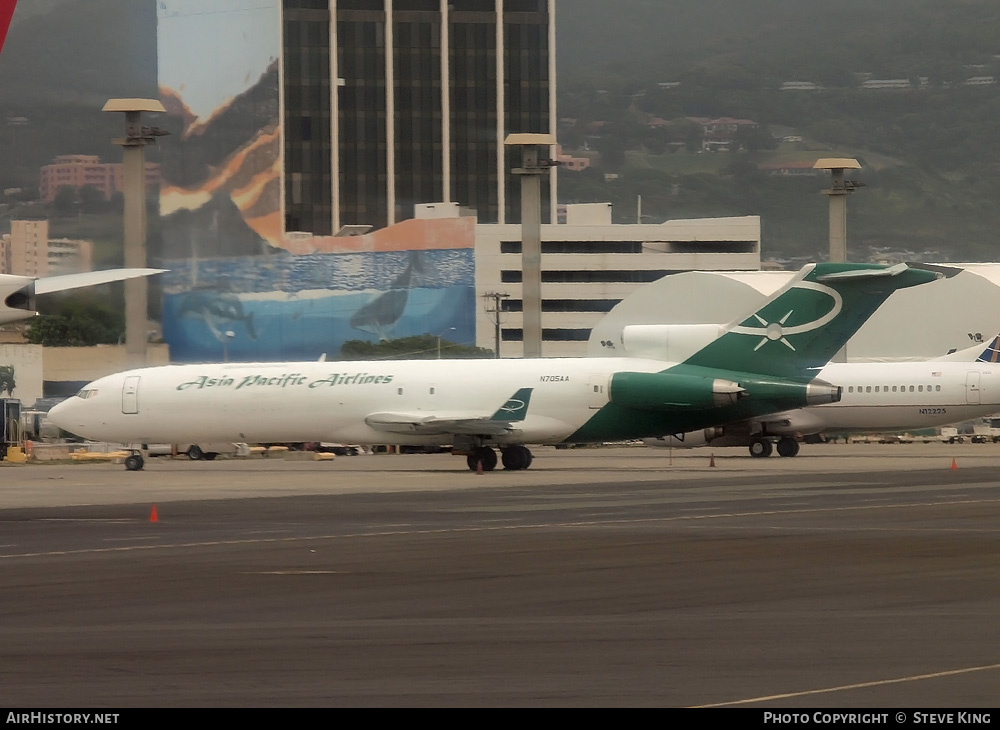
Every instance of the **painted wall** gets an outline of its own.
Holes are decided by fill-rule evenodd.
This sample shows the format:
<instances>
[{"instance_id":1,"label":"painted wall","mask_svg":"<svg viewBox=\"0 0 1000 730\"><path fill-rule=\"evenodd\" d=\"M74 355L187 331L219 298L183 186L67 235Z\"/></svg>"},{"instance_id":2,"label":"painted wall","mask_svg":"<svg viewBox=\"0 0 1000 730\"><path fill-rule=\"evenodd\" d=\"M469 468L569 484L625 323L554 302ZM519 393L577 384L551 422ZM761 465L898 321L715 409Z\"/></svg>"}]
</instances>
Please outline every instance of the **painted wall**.
<instances>
[{"instance_id":1,"label":"painted wall","mask_svg":"<svg viewBox=\"0 0 1000 730\"><path fill-rule=\"evenodd\" d=\"M163 126L172 133L160 141L163 157L160 203L163 259L259 254L281 244L280 169L282 142L280 118L279 61L281 37L280 0L159 0L158 5L158 80L161 99L169 115Z\"/></svg>"},{"instance_id":2,"label":"painted wall","mask_svg":"<svg viewBox=\"0 0 1000 730\"><path fill-rule=\"evenodd\" d=\"M172 362L236 360L259 361L315 359L324 354L335 360L346 340L376 341L423 334L447 334L444 339L465 344L474 344L476 312L473 247L462 249L442 249L220 258L195 262L174 262L164 278L163 336L170 346ZM193 278L200 282L196 288L189 285Z\"/></svg>"}]
</instances>

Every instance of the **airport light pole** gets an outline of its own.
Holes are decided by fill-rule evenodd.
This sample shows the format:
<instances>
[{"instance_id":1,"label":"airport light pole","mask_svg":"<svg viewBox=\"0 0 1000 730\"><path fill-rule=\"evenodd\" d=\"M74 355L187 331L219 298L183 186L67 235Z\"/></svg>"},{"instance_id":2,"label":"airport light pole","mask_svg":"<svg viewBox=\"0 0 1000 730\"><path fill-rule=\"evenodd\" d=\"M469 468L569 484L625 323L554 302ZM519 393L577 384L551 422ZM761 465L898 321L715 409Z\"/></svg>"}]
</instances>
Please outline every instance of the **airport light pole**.
<instances>
[{"instance_id":1,"label":"airport light pole","mask_svg":"<svg viewBox=\"0 0 1000 730\"><path fill-rule=\"evenodd\" d=\"M508 135L504 142L506 146L521 146L522 158L521 167L512 169L511 173L521 177L522 274L522 327L523 357L542 357L541 299L541 277L540 268L541 246L541 218L540 181L543 176L548 177L549 170L558 163L549 158L549 151L556 142L554 135L523 133Z\"/></svg>"},{"instance_id":2,"label":"airport light pole","mask_svg":"<svg viewBox=\"0 0 1000 730\"><path fill-rule=\"evenodd\" d=\"M457 330L455 327L451 327L446 330L440 334L436 335L437 339L437 359L441 360L441 341L443 336L449 332Z\"/></svg>"},{"instance_id":3,"label":"airport light pole","mask_svg":"<svg viewBox=\"0 0 1000 730\"><path fill-rule=\"evenodd\" d=\"M823 191L829 198L829 262L847 263L847 227L846 198L858 187L862 187L863 183L845 179L844 174L846 169L860 169L861 165L857 160L850 158L825 158L817 160L813 169L827 169L831 171L831 187ZM847 346L846 344L832 357L832 362L847 362Z\"/></svg>"},{"instance_id":4,"label":"airport light pole","mask_svg":"<svg viewBox=\"0 0 1000 730\"><path fill-rule=\"evenodd\" d=\"M229 362L228 349L228 344L235 336L235 332L231 330L228 330L218 336L223 346L223 362Z\"/></svg>"},{"instance_id":5,"label":"airport light pole","mask_svg":"<svg viewBox=\"0 0 1000 730\"><path fill-rule=\"evenodd\" d=\"M126 268L143 268L147 266L146 245L145 146L154 144L156 137L168 134L163 129L141 125L141 112L164 113L166 108L156 99L122 98L109 100L103 107L104 112L123 112L126 116L125 137L112 142L123 147L124 249L124 264ZM125 281L126 353L130 368L147 364L147 330L148 288L146 278L140 276Z\"/></svg>"},{"instance_id":6,"label":"airport light pole","mask_svg":"<svg viewBox=\"0 0 1000 730\"><path fill-rule=\"evenodd\" d=\"M847 169L860 169L861 165L857 160L849 158L826 158L817 160L813 169L828 169L831 173L831 187L823 191L829 198L829 262L845 263L847 259L847 235L846 198L858 187L862 187L863 183L851 180L845 180L843 172Z\"/></svg>"}]
</instances>

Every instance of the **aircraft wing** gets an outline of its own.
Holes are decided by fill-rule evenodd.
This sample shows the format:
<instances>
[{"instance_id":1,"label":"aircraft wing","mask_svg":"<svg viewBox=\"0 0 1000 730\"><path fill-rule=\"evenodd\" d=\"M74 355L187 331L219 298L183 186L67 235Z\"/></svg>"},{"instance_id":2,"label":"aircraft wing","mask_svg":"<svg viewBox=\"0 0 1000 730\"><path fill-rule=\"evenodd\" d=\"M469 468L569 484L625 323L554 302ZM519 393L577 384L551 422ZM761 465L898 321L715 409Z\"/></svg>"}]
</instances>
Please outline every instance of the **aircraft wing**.
<instances>
[{"instance_id":1,"label":"aircraft wing","mask_svg":"<svg viewBox=\"0 0 1000 730\"><path fill-rule=\"evenodd\" d=\"M524 420L528 409L532 388L521 388L491 415L467 412L434 414L426 412L384 412L371 414L365 418L365 423L375 430L392 433L427 435L446 435L451 434L499 436L508 433L513 429L516 422Z\"/></svg>"},{"instance_id":2,"label":"aircraft wing","mask_svg":"<svg viewBox=\"0 0 1000 730\"><path fill-rule=\"evenodd\" d=\"M39 278L35 282L35 295L43 294L90 286L161 273L167 271L163 269L145 268L132 268L128 269L116 269L81 273Z\"/></svg>"},{"instance_id":3,"label":"aircraft wing","mask_svg":"<svg viewBox=\"0 0 1000 730\"><path fill-rule=\"evenodd\" d=\"M374 413L365 418L365 423L375 430L390 433L430 435L466 434L471 435L503 435L513 429L513 421L496 421L488 417L462 416L455 415L443 416L429 415L425 413Z\"/></svg>"}]
</instances>

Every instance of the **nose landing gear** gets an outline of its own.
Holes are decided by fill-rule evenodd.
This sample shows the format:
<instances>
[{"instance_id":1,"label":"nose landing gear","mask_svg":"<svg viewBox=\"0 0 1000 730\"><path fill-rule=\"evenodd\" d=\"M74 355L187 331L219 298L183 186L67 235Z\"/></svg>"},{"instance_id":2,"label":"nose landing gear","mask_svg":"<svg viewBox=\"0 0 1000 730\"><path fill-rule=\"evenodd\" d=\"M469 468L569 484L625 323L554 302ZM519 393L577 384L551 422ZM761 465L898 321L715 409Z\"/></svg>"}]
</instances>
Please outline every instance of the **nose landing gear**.
<instances>
[{"instance_id":1,"label":"nose landing gear","mask_svg":"<svg viewBox=\"0 0 1000 730\"><path fill-rule=\"evenodd\" d=\"M143 469L144 465L144 458L140 452L134 452L124 459L124 465L128 471L138 471Z\"/></svg>"}]
</instances>

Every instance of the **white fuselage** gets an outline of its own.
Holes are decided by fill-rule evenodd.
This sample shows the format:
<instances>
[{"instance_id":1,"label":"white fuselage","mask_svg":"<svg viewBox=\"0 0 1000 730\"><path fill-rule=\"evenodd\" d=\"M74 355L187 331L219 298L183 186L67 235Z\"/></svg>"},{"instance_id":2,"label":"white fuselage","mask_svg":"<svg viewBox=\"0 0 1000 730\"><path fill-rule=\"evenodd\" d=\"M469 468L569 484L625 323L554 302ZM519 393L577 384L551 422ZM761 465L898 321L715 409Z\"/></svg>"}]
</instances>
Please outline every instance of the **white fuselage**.
<instances>
[{"instance_id":1,"label":"white fuselage","mask_svg":"<svg viewBox=\"0 0 1000 730\"><path fill-rule=\"evenodd\" d=\"M771 434L810 434L841 430L901 431L927 428L961 422L1000 411L1000 364L978 362L923 361L886 363L830 363L819 373L819 378L843 387L842 399L838 402L789 411L761 418Z\"/></svg>"},{"instance_id":2,"label":"white fuselage","mask_svg":"<svg viewBox=\"0 0 1000 730\"><path fill-rule=\"evenodd\" d=\"M446 433L394 433L370 427L365 420L375 412L458 419L493 414L519 389L532 388L529 413L510 433L496 437L495 443L558 443L572 434L608 403L609 378L617 370L660 372L670 363L640 359L570 358L545 360L542 371L537 360L452 360L349 362L242 363L165 366L118 373L92 382L84 391L53 408L48 417L61 428L87 438L130 443L176 443L208 440L259 443L318 441L371 444L449 444Z\"/></svg>"}]
</instances>

